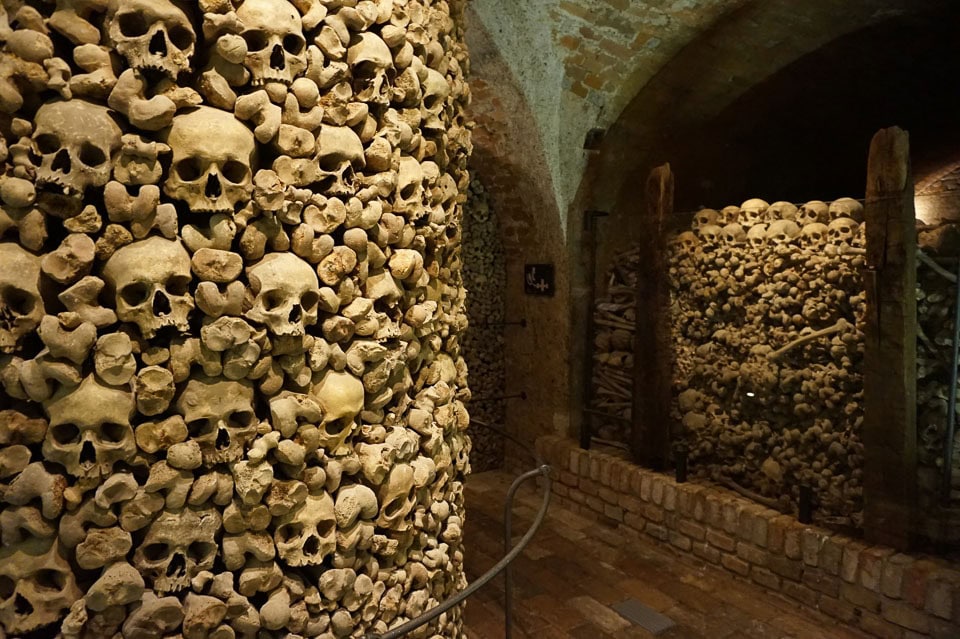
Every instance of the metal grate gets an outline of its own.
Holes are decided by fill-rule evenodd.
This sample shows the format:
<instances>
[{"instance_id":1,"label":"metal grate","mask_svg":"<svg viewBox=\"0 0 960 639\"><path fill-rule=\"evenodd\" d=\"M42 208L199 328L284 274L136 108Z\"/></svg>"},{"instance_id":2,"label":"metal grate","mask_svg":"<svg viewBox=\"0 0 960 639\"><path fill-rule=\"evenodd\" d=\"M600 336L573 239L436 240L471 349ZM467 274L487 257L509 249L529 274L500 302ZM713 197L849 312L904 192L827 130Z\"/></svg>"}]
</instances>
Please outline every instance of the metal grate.
<instances>
[{"instance_id":1,"label":"metal grate","mask_svg":"<svg viewBox=\"0 0 960 639\"><path fill-rule=\"evenodd\" d=\"M634 599L629 599L613 606L612 609L626 619L643 628L655 636L660 634L676 626L674 621L640 602Z\"/></svg>"}]
</instances>

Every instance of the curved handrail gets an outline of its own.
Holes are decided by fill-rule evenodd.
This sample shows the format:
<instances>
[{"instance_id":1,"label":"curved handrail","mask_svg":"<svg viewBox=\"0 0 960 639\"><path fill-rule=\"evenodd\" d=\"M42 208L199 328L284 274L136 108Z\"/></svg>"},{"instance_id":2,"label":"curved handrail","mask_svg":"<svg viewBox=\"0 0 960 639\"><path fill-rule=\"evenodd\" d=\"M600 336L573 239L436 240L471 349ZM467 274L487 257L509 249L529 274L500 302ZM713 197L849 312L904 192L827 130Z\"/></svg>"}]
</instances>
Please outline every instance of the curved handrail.
<instances>
[{"instance_id":1,"label":"curved handrail","mask_svg":"<svg viewBox=\"0 0 960 639\"><path fill-rule=\"evenodd\" d=\"M397 639L433 620L464 601L506 569L509 565L528 545L542 524L547 512L552 492L551 466L543 462L538 454L533 451L538 467L523 474L516 478L508 491L508 498L506 503L507 521L507 544L510 539L510 519L512 500L520 486L531 479L541 476L545 478L543 499L539 510L532 524L518 544L508 551L503 558L489 570L463 590L430 610L413 619L382 634L368 633L362 639ZM523 442L505 431L486 423L475 420L471 423L487 428L516 443L526 446ZM509 603L506 607L507 633L509 637ZM504 590L509 594L509 582Z\"/></svg>"}]
</instances>

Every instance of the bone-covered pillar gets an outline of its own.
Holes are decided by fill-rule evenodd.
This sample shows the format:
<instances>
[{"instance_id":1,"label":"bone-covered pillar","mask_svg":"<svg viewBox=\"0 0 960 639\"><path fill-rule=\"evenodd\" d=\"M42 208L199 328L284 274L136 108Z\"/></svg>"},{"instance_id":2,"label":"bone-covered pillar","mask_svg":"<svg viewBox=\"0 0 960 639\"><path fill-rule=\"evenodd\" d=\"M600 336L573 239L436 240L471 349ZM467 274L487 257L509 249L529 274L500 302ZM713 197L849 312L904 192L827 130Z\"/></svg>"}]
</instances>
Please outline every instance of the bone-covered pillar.
<instances>
[{"instance_id":1,"label":"bone-covered pillar","mask_svg":"<svg viewBox=\"0 0 960 639\"><path fill-rule=\"evenodd\" d=\"M468 469L466 368L459 347L466 320L460 264L461 208L469 182L470 135L463 111L469 99L460 0L106 0L30 4L13 0L0 3L0 596L0 636L124 637L360 637L410 620L463 588L463 481ZM433 621L424 636L461 637L460 608Z\"/></svg>"}]
</instances>

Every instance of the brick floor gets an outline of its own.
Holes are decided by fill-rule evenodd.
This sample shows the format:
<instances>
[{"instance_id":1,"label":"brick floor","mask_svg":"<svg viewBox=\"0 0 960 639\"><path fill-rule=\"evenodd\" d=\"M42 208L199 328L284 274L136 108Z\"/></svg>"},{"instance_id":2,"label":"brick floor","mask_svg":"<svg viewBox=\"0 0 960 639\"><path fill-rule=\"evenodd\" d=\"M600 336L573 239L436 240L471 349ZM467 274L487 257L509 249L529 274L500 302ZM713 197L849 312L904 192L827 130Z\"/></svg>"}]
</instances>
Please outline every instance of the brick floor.
<instances>
[{"instance_id":1,"label":"brick floor","mask_svg":"<svg viewBox=\"0 0 960 639\"><path fill-rule=\"evenodd\" d=\"M868 635L840 625L820 613L801 609L773 593L737 580L713 567L676 554L667 543L657 544L647 538L625 537L617 531L600 526L553 504L543 527L528 548L514 563L514 639L640 639L654 636L621 616L610 607L631 597L671 618L678 626L658 636L664 639L862 639ZM481 575L503 555L503 502L512 477L502 471L472 475L467 482L467 524L466 528L467 570L471 580ZM467 602L466 633L470 639L499 639L504 636L503 581L498 577ZM540 496L532 488L520 490L514 516L516 540L524 533L540 505Z\"/></svg>"}]
</instances>

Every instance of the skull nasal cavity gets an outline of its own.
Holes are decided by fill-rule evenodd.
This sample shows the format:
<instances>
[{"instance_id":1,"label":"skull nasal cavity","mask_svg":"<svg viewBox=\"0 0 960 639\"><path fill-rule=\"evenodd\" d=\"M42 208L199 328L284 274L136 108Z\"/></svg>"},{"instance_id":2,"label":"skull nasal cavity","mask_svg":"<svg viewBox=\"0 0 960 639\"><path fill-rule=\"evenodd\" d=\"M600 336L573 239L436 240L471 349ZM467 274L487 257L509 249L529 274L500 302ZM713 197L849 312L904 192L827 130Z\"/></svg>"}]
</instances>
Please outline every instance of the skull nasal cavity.
<instances>
[{"instance_id":1,"label":"skull nasal cavity","mask_svg":"<svg viewBox=\"0 0 960 639\"><path fill-rule=\"evenodd\" d=\"M292 323L297 323L301 320L302 314L302 310L300 304L295 304L291 310L289 316L288 321Z\"/></svg>"},{"instance_id":2,"label":"skull nasal cavity","mask_svg":"<svg viewBox=\"0 0 960 639\"><path fill-rule=\"evenodd\" d=\"M320 545L319 538L314 535L310 535L303 545L303 553L309 556L316 555L320 549Z\"/></svg>"},{"instance_id":3,"label":"skull nasal cavity","mask_svg":"<svg viewBox=\"0 0 960 639\"><path fill-rule=\"evenodd\" d=\"M29 615L34 613L34 609L30 602L20 594L18 592L15 599L14 607L17 615Z\"/></svg>"},{"instance_id":4,"label":"skull nasal cavity","mask_svg":"<svg viewBox=\"0 0 960 639\"><path fill-rule=\"evenodd\" d=\"M209 174L205 188L205 196L208 198L219 198L222 193L222 188L218 176L214 174Z\"/></svg>"},{"instance_id":5,"label":"skull nasal cavity","mask_svg":"<svg viewBox=\"0 0 960 639\"><path fill-rule=\"evenodd\" d=\"M186 566L185 557L180 553L173 554L173 556L166 570L166 576L168 577L185 575L186 571Z\"/></svg>"},{"instance_id":6,"label":"skull nasal cavity","mask_svg":"<svg viewBox=\"0 0 960 639\"><path fill-rule=\"evenodd\" d=\"M166 56L168 52L166 44L166 40L162 31L157 31L150 41L149 46L149 52L155 55Z\"/></svg>"},{"instance_id":7,"label":"skull nasal cavity","mask_svg":"<svg viewBox=\"0 0 960 639\"><path fill-rule=\"evenodd\" d=\"M158 316L168 314L171 312L171 306L168 298L161 291L157 291L154 295L152 305L153 315Z\"/></svg>"},{"instance_id":8,"label":"skull nasal cavity","mask_svg":"<svg viewBox=\"0 0 960 639\"><path fill-rule=\"evenodd\" d=\"M277 43L274 47L271 53L270 63L272 68L278 70L285 70L285 58L284 51L281 45Z\"/></svg>"},{"instance_id":9,"label":"skull nasal cavity","mask_svg":"<svg viewBox=\"0 0 960 639\"><path fill-rule=\"evenodd\" d=\"M96 461L96 451L91 441L84 442L80 452L79 461L80 464L94 464Z\"/></svg>"},{"instance_id":10,"label":"skull nasal cavity","mask_svg":"<svg viewBox=\"0 0 960 639\"><path fill-rule=\"evenodd\" d=\"M215 444L218 450L222 450L228 448L230 444L230 435L226 429L221 428L218 432Z\"/></svg>"},{"instance_id":11,"label":"skull nasal cavity","mask_svg":"<svg viewBox=\"0 0 960 639\"><path fill-rule=\"evenodd\" d=\"M51 166L52 170L59 170L64 173L69 173L72 167L68 151L65 149L61 149L55 157Z\"/></svg>"}]
</instances>

